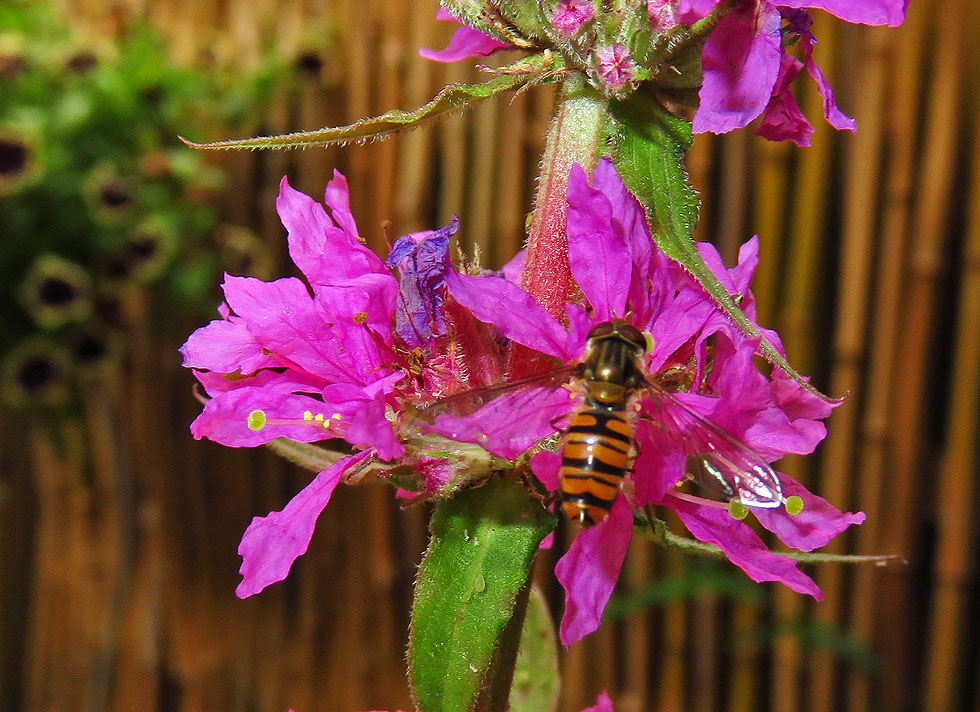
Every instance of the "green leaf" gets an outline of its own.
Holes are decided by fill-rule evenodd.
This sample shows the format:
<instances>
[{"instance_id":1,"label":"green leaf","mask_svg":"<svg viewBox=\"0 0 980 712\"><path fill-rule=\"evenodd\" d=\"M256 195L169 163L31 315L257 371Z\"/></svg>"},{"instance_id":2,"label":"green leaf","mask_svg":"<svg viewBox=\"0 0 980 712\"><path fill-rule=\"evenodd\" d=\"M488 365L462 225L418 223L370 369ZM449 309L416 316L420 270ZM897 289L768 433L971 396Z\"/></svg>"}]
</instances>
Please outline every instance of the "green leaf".
<instances>
[{"instance_id":1,"label":"green leaf","mask_svg":"<svg viewBox=\"0 0 980 712\"><path fill-rule=\"evenodd\" d=\"M188 146L201 149L278 149L356 143L369 139L385 137L409 128L416 128L449 114L459 112L503 92L518 88L552 68L557 61L554 56L532 55L519 62L497 70L495 76L487 81L475 84L454 84L444 87L429 103L410 111L395 109L376 117L362 119L348 125L280 135L228 140L206 143L197 143L181 138Z\"/></svg>"},{"instance_id":2,"label":"green leaf","mask_svg":"<svg viewBox=\"0 0 980 712\"><path fill-rule=\"evenodd\" d=\"M611 120L606 130L612 146L612 158L624 182L645 207L652 234L661 250L685 267L706 290L718 305L747 336L760 339L760 352L770 363L784 371L809 391L826 401L832 401L809 384L759 331L739 307L698 253L693 238L693 231L698 219L699 200L689 181L683 162L692 141L691 125L688 121L671 115L654 97L639 92L622 101L610 102Z\"/></svg>"},{"instance_id":3,"label":"green leaf","mask_svg":"<svg viewBox=\"0 0 980 712\"><path fill-rule=\"evenodd\" d=\"M521 485L495 478L482 487L465 491L437 506L430 524L431 540L418 574L412 617L409 648L410 681L417 706L423 712L468 712L485 708L485 690L499 686L501 680L509 681L514 656L498 650L503 638L514 637L512 648L517 648L516 636L505 635L514 613L523 614L518 599L528 580L531 565L541 539L555 526L555 518L527 494Z\"/></svg>"},{"instance_id":4,"label":"green leaf","mask_svg":"<svg viewBox=\"0 0 980 712\"><path fill-rule=\"evenodd\" d=\"M520 641L520 646L510 694L510 712L552 712L557 708L560 685L557 640L554 627L544 595L539 589L533 587Z\"/></svg>"}]
</instances>

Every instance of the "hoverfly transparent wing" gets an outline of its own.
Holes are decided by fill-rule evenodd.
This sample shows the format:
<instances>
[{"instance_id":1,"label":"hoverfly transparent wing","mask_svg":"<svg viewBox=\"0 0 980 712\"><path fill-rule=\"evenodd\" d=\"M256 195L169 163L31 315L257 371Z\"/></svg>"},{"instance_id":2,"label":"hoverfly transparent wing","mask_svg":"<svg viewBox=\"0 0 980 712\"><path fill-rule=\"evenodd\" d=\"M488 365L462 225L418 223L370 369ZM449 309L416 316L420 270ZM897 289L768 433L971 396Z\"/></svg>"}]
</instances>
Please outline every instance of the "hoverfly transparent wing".
<instances>
[{"instance_id":1,"label":"hoverfly transparent wing","mask_svg":"<svg viewBox=\"0 0 980 712\"><path fill-rule=\"evenodd\" d=\"M417 429L424 434L433 433L460 442L477 443L492 453L506 459L514 459L530 447L556 431L556 424L568 413L571 394L560 388L576 371L576 366L567 366L521 380L473 390L455 395L419 409L408 421L417 423Z\"/></svg>"},{"instance_id":2,"label":"hoverfly transparent wing","mask_svg":"<svg viewBox=\"0 0 980 712\"><path fill-rule=\"evenodd\" d=\"M694 481L708 491L728 500L736 500L749 507L774 508L781 506L784 500L779 477L763 457L722 427L703 416L655 383L648 383L640 393L642 400L642 417L651 421L681 443L687 455L687 468Z\"/></svg>"},{"instance_id":3,"label":"hoverfly transparent wing","mask_svg":"<svg viewBox=\"0 0 980 712\"><path fill-rule=\"evenodd\" d=\"M469 390L443 398L432 403L415 408L409 415L411 422L416 420L432 424L440 415L446 414L459 417L470 416L502 396L541 389L554 390L568 382L578 369L577 365L568 365L513 381L509 381Z\"/></svg>"}]
</instances>

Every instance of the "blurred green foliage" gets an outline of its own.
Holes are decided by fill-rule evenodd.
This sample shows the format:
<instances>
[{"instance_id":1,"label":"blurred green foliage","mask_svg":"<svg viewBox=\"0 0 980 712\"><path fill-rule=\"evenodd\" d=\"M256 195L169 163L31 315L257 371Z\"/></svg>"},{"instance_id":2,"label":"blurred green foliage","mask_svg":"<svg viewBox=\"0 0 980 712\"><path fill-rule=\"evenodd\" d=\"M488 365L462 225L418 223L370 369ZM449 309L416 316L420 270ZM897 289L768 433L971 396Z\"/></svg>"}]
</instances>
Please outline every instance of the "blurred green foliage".
<instances>
[{"instance_id":1,"label":"blurred green foliage","mask_svg":"<svg viewBox=\"0 0 980 712\"><path fill-rule=\"evenodd\" d=\"M649 608L688 602L696 606L698 597L708 594L720 600L759 608L760 613L766 609L765 591L743 574L726 563L694 559L689 559L681 575L652 579L644 588L614 596L607 606L604 617L607 622L646 612ZM807 649L820 650L857 669L874 670L878 662L873 650L839 626L818 620L807 614L797 618L780 620L761 620L757 625L734 636L730 641L733 650L766 644L785 637L794 638Z\"/></svg>"},{"instance_id":2,"label":"blurred green foliage","mask_svg":"<svg viewBox=\"0 0 980 712\"><path fill-rule=\"evenodd\" d=\"M56 392L63 403L64 377L90 372L97 362L124 354L126 337L119 306L128 294L146 293L167 306L160 312L171 319L210 302L219 251L212 240L218 217L212 204L225 179L213 156L194 151L179 141L178 134L214 134L237 124L266 102L280 71L272 61L249 77L217 66L189 67L173 63L163 40L144 26L129 26L116 39L77 36L43 2L0 3L0 298L7 307L0 311L0 354L3 394L8 403L27 406L43 404Z\"/></svg>"}]
</instances>

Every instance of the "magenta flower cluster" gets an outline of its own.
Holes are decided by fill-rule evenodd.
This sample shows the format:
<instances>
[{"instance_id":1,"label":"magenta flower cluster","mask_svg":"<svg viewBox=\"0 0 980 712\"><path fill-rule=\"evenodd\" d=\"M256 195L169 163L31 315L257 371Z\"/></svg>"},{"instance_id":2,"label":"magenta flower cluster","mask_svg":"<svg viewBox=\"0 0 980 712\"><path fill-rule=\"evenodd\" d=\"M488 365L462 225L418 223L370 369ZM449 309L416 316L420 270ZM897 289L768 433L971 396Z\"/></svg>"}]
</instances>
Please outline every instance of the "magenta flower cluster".
<instances>
[{"instance_id":1,"label":"magenta flower cluster","mask_svg":"<svg viewBox=\"0 0 980 712\"><path fill-rule=\"evenodd\" d=\"M702 52L703 83L699 92L699 105L693 120L694 133L725 133L745 126L762 116L756 132L770 140L789 140L800 146L808 146L814 129L801 110L790 88L804 67L822 95L824 118L836 129L854 131L857 123L838 108L834 91L814 58L815 39L809 9L820 9L850 23L897 26L904 21L909 0L745 0L734 7L708 37ZM666 33L681 25L689 25L711 13L723 0L647 0L647 14L654 33ZM435 61L452 62L515 48L464 25L457 29L448 47L441 51L421 50L422 56ZM633 80L637 69L625 45L616 43L594 48L599 77L610 91L616 92ZM582 0L559 0L551 17L551 24L561 36L583 35L595 16L593 3ZM802 59L788 49L797 41L801 49ZM436 17L445 20L456 20L442 8Z\"/></svg>"},{"instance_id":2,"label":"magenta flower cluster","mask_svg":"<svg viewBox=\"0 0 980 712\"><path fill-rule=\"evenodd\" d=\"M566 305L567 328L518 286L519 259L500 274L468 275L453 269L446 254L456 220L442 229L399 237L388 260L400 276L362 244L349 209L345 179L337 173L326 190L326 209L283 181L276 207L288 232L289 253L307 280L289 277L271 282L226 275L220 318L193 333L183 348L184 364L192 369L209 397L191 432L231 446L256 446L282 436L303 441L343 438L355 451L322 471L280 511L254 519L243 535L240 597L251 595L286 576L294 560L307 549L315 524L337 486L368 464L411 465L419 475L418 492L440 493L452 463L407 450L396 424L407 405L489 382L502 373L511 344L519 344L569 365L582 359L589 329L597 322L625 316L655 343L643 367L652 375L670 368L687 373L694 388L675 394L688 408L716 422L771 462L788 453L809 453L826 434L822 421L832 408L779 371L765 377L752 362L758 345L733 326L695 280L653 246L643 211L607 159L601 159L591 180L580 166L573 169L569 182L567 223L570 265L586 303ZM560 634L566 646L596 629L615 585L633 530L632 508L655 504L674 510L694 537L716 545L755 581L780 581L794 590L820 598L819 587L790 559L771 552L752 528L712 502L680 493L675 487L685 475L686 441L641 417L656 409L647 397L639 399L634 470L607 520L580 533L555 570L568 596ZM448 440L475 444L501 458L517 459L559 428L581 402L569 389L538 387L501 395L473 415L441 416L431 428ZM783 474L783 493L803 498L804 511L793 517L783 509L756 510L756 519L786 545L806 551L820 547L865 515L842 513ZM754 237L741 248L738 266L726 270L713 246L701 244L701 255L754 321L756 311L749 286L757 261L758 240ZM550 490L558 489L558 454L545 450L534 453L530 463L536 477ZM248 415L260 411L265 426L257 430ZM776 333L764 332L778 346Z\"/></svg>"}]
</instances>

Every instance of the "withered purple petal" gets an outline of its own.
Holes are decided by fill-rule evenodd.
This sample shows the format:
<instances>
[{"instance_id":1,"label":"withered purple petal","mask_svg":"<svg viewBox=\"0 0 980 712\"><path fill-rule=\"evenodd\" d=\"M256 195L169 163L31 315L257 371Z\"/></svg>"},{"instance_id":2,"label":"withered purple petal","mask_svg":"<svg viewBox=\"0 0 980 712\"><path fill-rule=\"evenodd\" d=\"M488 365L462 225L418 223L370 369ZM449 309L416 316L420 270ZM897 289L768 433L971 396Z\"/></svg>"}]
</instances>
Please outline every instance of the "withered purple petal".
<instances>
[{"instance_id":1,"label":"withered purple petal","mask_svg":"<svg viewBox=\"0 0 980 712\"><path fill-rule=\"evenodd\" d=\"M450 239L458 230L459 222L458 217L454 215L450 223L438 230L405 235L396 241L386 262L386 266L399 268L399 292L396 310L396 330L404 342L410 346L419 347L446 333L446 326L442 311L444 296L445 273L452 268L447 256Z\"/></svg>"}]
</instances>

